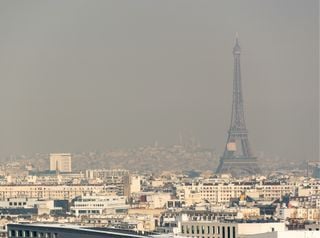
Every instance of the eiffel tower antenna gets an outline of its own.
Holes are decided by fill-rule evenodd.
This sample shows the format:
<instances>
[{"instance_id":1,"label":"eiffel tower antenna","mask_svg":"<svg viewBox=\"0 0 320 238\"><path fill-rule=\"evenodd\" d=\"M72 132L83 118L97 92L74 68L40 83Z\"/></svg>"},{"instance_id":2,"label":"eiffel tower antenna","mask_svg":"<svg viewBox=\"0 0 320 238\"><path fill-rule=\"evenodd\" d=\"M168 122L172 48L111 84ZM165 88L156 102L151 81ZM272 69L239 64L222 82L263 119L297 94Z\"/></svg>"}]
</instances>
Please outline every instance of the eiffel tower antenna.
<instances>
[{"instance_id":1,"label":"eiffel tower antenna","mask_svg":"<svg viewBox=\"0 0 320 238\"><path fill-rule=\"evenodd\" d=\"M242 90L241 71L240 64L241 46L240 48L238 33L236 33L235 44L233 49L234 63L233 93L232 107L230 127L228 133L227 141L223 155L220 159L220 163L217 169L216 173L230 173L237 176L240 175L247 175L256 174L260 172L260 170L258 166L256 157L253 157L249 144L248 133L246 126L244 114L244 106Z\"/></svg>"},{"instance_id":2,"label":"eiffel tower antenna","mask_svg":"<svg viewBox=\"0 0 320 238\"><path fill-rule=\"evenodd\" d=\"M236 44L237 42L238 44L239 39L239 35L237 31L235 35Z\"/></svg>"}]
</instances>

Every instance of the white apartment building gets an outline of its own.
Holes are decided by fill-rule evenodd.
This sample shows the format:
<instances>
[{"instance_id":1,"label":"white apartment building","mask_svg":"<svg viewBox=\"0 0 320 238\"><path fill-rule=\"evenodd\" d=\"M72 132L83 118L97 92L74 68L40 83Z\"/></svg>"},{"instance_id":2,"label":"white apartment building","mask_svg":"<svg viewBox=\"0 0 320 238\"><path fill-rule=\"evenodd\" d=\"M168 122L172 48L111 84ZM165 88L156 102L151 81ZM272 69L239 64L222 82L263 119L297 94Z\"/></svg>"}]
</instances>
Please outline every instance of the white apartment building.
<instances>
[{"instance_id":1,"label":"white apartment building","mask_svg":"<svg viewBox=\"0 0 320 238\"><path fill-rule=\"evenodd\" d=\"M43 214L50 214L50 211L56 209L60 209L54 207L54 200L43 200L23 198L9 198L5 200L0 200L0 208L3 209L28 209L37 208L38 215Z\"/></svg>"},{"instance_id":2,"label":"white apartment building","mask_svg":"<svg viewBox=\"0 0 320 238\"><path fill-rule=\"evenodd\" d=\"M96 215L116 213L119 210L126 210L130 207L126 203L126 197L124 196L116 196L94 195L90 195L86 194L78 197L74 200L73 205L70 209L71 213L75 215L75 216L90 215Z\"/></svg>"},{"instance_id":3,"label":"white apartment building","mask_svg":"<svg viewBox=\"0 0 320 238\"><path fill-rule=\"evenodd\" d=\"M50 170L54 171L65 172L70 172L72 171L71 164L71 154L69 153L51 153L50 156Z\"/></svg>"},{"instance_id":4,"label":"white apartment building","mask_svg":"<svg viewBox=\"0 0 320 238\"><path fill-rule=\"evenodd\" d=\"M30 208L42 206L40 207L46 207L52 209L54 209L54 201L52 200L41 200L29 198L9 198L5 200L0 200L0 207L3 208Z\"/></svg>"},{"instance_id":5,"label":"white apartment building","mask_svg":"<svg viewBox=\"0 0 320 238\"><path fill-rule=\"evenodd\" d=\"M248 185L244 184L222 183L192 183L194 184L182 185L177 185L177 196L181 199L186 201L190 200L192 201L196 194L200 194L200 200L206 200L218 204L229 203L231 198L239 197L243 192L250 191L250 193L258 194L256 196L265 200L273 200L281 197L286 194L294 194L295 189L295 185L279 184L268 184L264 185L260 184Z\"/></svg>"},{"instance_id":6,"label":"white apartment building","mask_svg":"<svg viewBox=\"0 0 320 238\"><path fill-rule=\"evenodd\" d=\"M200 184L195 184L182 186L177 188L178 195L181 199L183 198L188 201L190 196L194 198L196 193L200 194L200 199L203 200L207 200L213 203L218 203L216 204L225 203L229 203L230 199L236 197L240 197L241 193L248 189L249 189L253 186L249 185L240 185L242 186L231 184L223 184L203 183L198 183ZM195 199L190 199L193 200Z\"/></svg>"},{"instance_id":7,"label":"white apartment building","mask_svg":"<svg viewBox=\"0 0 320 238\"><path fill-rule=\"evenodd\" d=\"M186 216L182 216L181 220L178 224L179 235L183 237L204 238L238 238L245 237L245 235L249 235L263 233L267 232L284 231L285 229L285 223L279 222L253 222L249 223L235 222L222 222L213 220L209 221L199 220L193 220Z\"/></svg>"},{"instance_id":8,"label":"white apartment building","mask_svg":"<svg viewBox=\"0 0 320 238\"><path fill-rule=\"evenodd\" d=\"M101 179L116 178L130 175L128 170L120 169L90 169L85 171L86 178L91 179L95 179L99 178Z\"/></svg>"},{"instance_id":9,"label":"white apartment building","mask_svg":"<svg viewBox=\"0 0 320 238\"><path fill-rule=\"evenodd\" d=\"M271 184L261 184L255 185L255 190L259 193L259 197L265 200L274 200L280 198L285 195L287 194L291 194L293 195L295 194L296 186L292 184L281 184L273 183L275 184L269 183Z\"/></svg>"},{"instance_id":10,"label":"white apartment building","mask_svg":"<svg viewBox=\"0 0 320 238\"><path fill-rule=\"evenodd\" d=\"M0 185L0 199L4 200L8 198L26 198L49 199L62 199L71 200L77 196L79 196L85 193L102 193L108 191L108 186L102 185L43 185Z\"/></svg>"}]
</instances>

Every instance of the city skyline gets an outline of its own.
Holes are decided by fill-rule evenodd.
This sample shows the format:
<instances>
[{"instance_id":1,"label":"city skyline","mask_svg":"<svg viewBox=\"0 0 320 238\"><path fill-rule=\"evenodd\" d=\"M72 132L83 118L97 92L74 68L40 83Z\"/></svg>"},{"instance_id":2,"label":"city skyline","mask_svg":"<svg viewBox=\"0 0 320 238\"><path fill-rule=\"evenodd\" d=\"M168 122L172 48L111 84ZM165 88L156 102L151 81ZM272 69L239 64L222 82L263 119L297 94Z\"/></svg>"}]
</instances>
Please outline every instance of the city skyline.
<instances>
[{"instance_id":1,"label":"city skyline","mask_svg":"<svg viewBox=\"0 0 320 238\"><path fill-rule=\"evenodd\" d=\"M133 147L157 141L161 144L172 144L178 141L179 132L191 134L205 146L213 149L218 155L222 154L229 122L233 68L231 47L233 46L235 32L239 31L243 52L242 59L247 121L250 132L250 140L256 154L262 151L267 155L290 160L318 160L318 154L318 54L318 1L267 1L224 1L200 1L199 5L188 1L163 2L151 3L140 1L126 5L118 2L100 2L95 6L83 1L54 4L50 3L17 5L15 1L7 2L0 2L0 55L1 101L2 115L0 123L0 155L61 151L87 151L117 147Z\"/></svg>"},{"instance_id":2,"label":"city skyline","mask_svg":"<svg viewBox=\"0 0 320 238\"><path fill-rule=\"evenodd\" d=\"M160 0L156 1L144 0L54 0L1 0L0 6L0 237L95 238L101 237L164 238L283 238L319 238L320 230L319 79L320 0Z\"/></svg>"}]
</instances>

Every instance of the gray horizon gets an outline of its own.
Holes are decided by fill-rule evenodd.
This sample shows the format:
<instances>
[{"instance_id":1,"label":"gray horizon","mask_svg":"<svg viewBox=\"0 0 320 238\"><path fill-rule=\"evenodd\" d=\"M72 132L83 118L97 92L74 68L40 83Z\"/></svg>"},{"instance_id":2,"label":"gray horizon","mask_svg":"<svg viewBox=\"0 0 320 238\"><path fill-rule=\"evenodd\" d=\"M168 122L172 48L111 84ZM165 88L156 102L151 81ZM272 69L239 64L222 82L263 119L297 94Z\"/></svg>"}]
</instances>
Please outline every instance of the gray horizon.
<instances>
[{"instance_id":1,"label":"gray horizon","mask_svg":"<svg viewBox=\"0 0 320 238\"><path fill-rule=\"evenodd\" d=\"M1 110L0 129L0 159L11 154L20 154L104 150L115 147L132 147L157 143L165 145L178 143L180 134L194 137L205 147L212 148L219 156L223 152L231 116L233 65L232 51L235 35L238 31L241 48L241 65L245 116L251 146L254 154L294 161L319 160L319 0L302 1L296 0L188 1L178 0L150 1L146 0L126 1L87 1L83 0L57 1L5 1L0 1L0 106Z\"/></svg>"}]
</instances>

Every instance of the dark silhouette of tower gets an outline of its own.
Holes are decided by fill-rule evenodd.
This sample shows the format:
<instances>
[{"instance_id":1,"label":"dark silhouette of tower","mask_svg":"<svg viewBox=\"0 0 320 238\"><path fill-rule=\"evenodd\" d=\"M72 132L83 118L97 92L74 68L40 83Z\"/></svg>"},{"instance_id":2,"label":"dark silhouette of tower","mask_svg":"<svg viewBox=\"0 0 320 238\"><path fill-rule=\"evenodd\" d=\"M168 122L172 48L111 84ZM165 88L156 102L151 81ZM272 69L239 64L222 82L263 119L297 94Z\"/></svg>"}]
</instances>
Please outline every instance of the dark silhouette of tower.
<instances>
[{"instance_id":1,"label":"dark silhouette of tower","mask_svg":"<svg viewBox=\"0 0 320 238\"><path fill-rule=\"evenodd\" d=\"M243 105L243 101L241 81L240 58L241 49L239 43L238 36L236 36L236 40L235 45L233 49L234 63L233 95L232 108L232 112L231 119L230 128L228 132L228 136L225 148L223 155L220 159L220 163L217 169L216 173L230 173L236 176L258 174L260 170L257 164L257 159L252 154L249 143L248 137L248 133L245 122Z\"/></svg>"}]
</instances>

